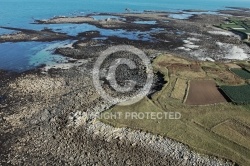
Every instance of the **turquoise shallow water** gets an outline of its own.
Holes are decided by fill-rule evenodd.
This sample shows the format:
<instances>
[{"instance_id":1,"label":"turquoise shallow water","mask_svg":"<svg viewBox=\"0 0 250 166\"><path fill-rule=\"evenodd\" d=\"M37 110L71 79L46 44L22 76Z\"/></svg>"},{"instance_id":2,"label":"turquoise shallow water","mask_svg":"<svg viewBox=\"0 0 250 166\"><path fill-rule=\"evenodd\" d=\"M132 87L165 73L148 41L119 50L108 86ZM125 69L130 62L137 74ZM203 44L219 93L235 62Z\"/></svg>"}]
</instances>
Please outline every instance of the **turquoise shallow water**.
<instances>
[{"instance_id":1,"label":"turquoise shallow water","mask_svg":"<svg viewBox=\"0 0 250 166\"><path fill-rule=\"evenodd\" d=\"M0 0L0 26L7 26L39 30L43 29L45 25L40 25L30 24L36 19L44 19L56 16L84 15L89 13L98 12L124 12L126 8L136 11L152 10L159 11L177 11L185 9L200 9L212 11L224 8L227 6L240 7L250 7L250 0L153 0L155 1L135 0L70 0ZM65 44L60 42L49 42L44 43L40 42L21 42L19 43L8 43L0 44L0 69L4 69L18 71L22 71L31 69L40 64L47 63L45 64L52 63L61 59L60 55L53 55L51 47L58 45ZM135 35L139 35L139 32L131 32L129 33L123 30L111 31L108 30L104 31L90 25L65 24L63 25L47 25L46 26L55 30L60 29L59 31L65 32L71 35L75 35L79 32L90 30L99 30L104 34L111 36L112 35L130 38L131 39L136 39ZM12 33L14 31L6 30L0 28L0 34ZM147 36L145 36L145 40L147 40Z\"/></svg>"},{"instance_id":2,"label":"turquoise shallow water","mask_svg":"<svg viewBox=\"0 0 250 166\"><path fill-rule=\"evenodd\" d=\"M155 0L153 1L137 0L86 0L24 0L0 0L0 25L21 26L19 27L32 26L27 23L32 22L34 18L37 19L48 18L53 16L64 15L76 15L89 13L94 12L124 12L126 8L137 11L150 10L174 10L191 9L195 9L214 10L221 9L227 6L242 7L250 7L250 0Z\"/></svg>"},{"instance_id":3,"label":"turquoise shallow water","mask_svg":"<svg viewBox=\"0 0 250 166\"><path fill-rule=\"evenodd\" d=\"M36 66L38 66L44 64L54 64L58 62L63 62L67 59L59 55L55 55L55 54L52 55L53 51L56 47L64 45L70 42L71 41L65 41L63 42L50 42L46 43L40 42L26 42L10 43L6 43L0 44L0 68L2 69L14 71L18 71L20 72L32 69Z\"/></svg>"}]
</instances>

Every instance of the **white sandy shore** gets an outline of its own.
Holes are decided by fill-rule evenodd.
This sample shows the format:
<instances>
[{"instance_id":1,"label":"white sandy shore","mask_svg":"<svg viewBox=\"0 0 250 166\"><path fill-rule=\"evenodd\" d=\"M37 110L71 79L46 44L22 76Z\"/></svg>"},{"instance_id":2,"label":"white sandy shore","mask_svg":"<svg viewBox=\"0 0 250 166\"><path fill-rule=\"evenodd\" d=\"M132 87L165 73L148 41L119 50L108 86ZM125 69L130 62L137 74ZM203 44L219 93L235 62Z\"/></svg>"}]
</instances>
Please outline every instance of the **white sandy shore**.
<instances>
[{"instance_id":1,"label":"white sandy shore","mask_svg":"<svg viewBox=\"0 0 250 166\"><path fill-rule=\"evenodd\" d=\"M230 36L234 36L236 35L231 32L227 31L208 31L208 33L216 35Z\"/></svg>"},{"instance_id":2,"label":"white sandy shore","mask_svg":"<svg viewBox=\"0 0 250 166\"><path fill-rule=\"evenodd\" d=\"M78 67L88 62L88 60L84 60L84 59L82 60L77 60L73 63L67 62L69 63L62 63L47 65L46 66L42 68L42 72L44 73L48 72L49 69L62 69L64 70L69 69L74 67ZM70 60L75 60L73 59L72 59Z\"/></svg>"}]
</instances>

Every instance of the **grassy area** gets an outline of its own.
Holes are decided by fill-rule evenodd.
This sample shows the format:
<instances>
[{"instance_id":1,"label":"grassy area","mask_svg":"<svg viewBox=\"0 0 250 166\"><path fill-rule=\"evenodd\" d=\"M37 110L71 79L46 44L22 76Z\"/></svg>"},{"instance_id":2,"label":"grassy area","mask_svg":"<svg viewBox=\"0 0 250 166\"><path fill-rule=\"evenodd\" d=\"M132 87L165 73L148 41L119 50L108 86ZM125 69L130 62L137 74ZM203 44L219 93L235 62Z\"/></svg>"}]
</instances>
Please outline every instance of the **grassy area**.
<instances>
[{"instance_id":1,"label":"grassy area","mask_svg":"<svg viewBox=\"0 0 250 166\"><path fill-rule=\"evenodd\" d=\"M250 104L248 104L246 105L243 106L248 110L250 110Z\"/></svg>"},{"instance_id":2,"label":"grassy area","mask_svg":"<svg viewBox=\"0 0 250 166\"><path fill-rule=\"evenodd\" d=\"M230 70L240 77L244 79L250 79L250 72L248 70L242 69L230 69Z\"/></svg>"},{"instance_id":3,"label":"grassy area","mask_svg":"<svg viewBox=\"0 0 250 166\"><path fill-rule=\"evenodd\" d=\"M246 70L250 72L250 61L245 61L247 62L239 62L239 65Z\"/></svg>"},{"instance_id":4,"label":"grassy area","mask_svg":"<svg viewBox=\"0 0 250 166\"><path fill-rule=\"evenodd\" d=\"M241 104L246 104L250 103L250 85L242 85L240 86L222 86L220 87L223 91L234 103Z\"/></svg>"},{"instance_id":5,"label":"grassy area","mask_svg":"<svg viewBox=\"0 0 250 166\"><path fill-rule=\"evenodd\" d=\"M233 19L229 19L231 20L228 20L224 23L219 25L218 27L223 29L237 32L244 34L246 39L246 40L244 41L249 42L248 34L250 33L250 21L248 20Z\"/></svg>"},{"instance_id":6,"label":"grassy area","mask_svg":"<svg viewBox=\"0 0 250 166\"><path fill-rule=\"evenodd\" d=\"M127 118L123 117L118 119L100 119L105 123L107 123L117 127L128 127L133 129L137 129L161 135L181 142L187 145L192 149L205 154L216 156L234 161L241 165L250 166L250 157L249 137L250 133L249 129L250 123L250 105L235 105L227 102L219 104L207 106L189 106L184 104L181 99L184 92L188 91L189 85L185 89L183 85L186 80L188 85L191 80L200 79L208 79L215 80L221 76L216 74L216 72L210 72L214 66L218 74L228 71L228 67L223 64L217 64L210 62L202 62L197 66L198 63L171 56L163 55L156 58L153 64L154 70L163 73L167 82L162 89L162 90L154 94L151 99L145 98L136 104L128 106L116 106L106 112L111 113L123 112L124 113L140 113L153 112L157 113L172 112L178 112L182 115L180 119L171 119L167 118L159 119L153 119L147 118L139 119ZM196 69L185 67L193 64L196 64ZM222 78L220 81L230 83L227 78ZM179 97L174 97L173 93L177 93ZM204 68L209 68L205 72ZM180 68L175 68L175 66L179 66ZM178 91L177 87L181 87ZM180 64L185 64L184 66Z\"/></svg>"},{"instance_id":7,"label":"grassy area","mask_svg":"<svg viewBox=\"0 0 250 166\"><path fill-rule=\"evenodd\" d=\"M209 63L202 64L202 68L206 73L208 78L213 78L219 86L220 85L234 85L245 84L245 80L241 78L235 76L235 74L234 74L227 69L231 67L227 65L215 64L213 65Z\"/></svg>"},{"instance_id":8,"label":"grassy area","mask_svg":"<svg viewBox=\"0 0 250 166\"><path fill-rule=\"evenodd\" d=\"M240 145L245 147L249 149L250 149L250 128L242 124L241 123L234 120L228 120L224 122L220 124L219 124L212 129L216 134L220 135L233 142L238 142L239 144Z\"/></svg>"},{"instance_id":9,"label":"grassy area","mask_svg":"<svg viewBox=\"0 0 250 166\"><path fill-rule=\"evenodd\" d=\"M188 86L187 81L187 80L179 78L176 80L176 82L174 88L171 94L171 97L176 99L183 100L185 96L187 87Z\"/></svg>"},{"instance_id":10,"label":"grassy area","mask_svg":"<svg viewBox=\"0 0 250 166\"><path fill-rule=\"evenodd\" d=\"M180 120L162 119L143 119L139 120L133 119L102 119L102 121L117 127L129 127L133 129L138 129L168 137L176 140L188 145L188 146L197 151L202 153L217 156L223 158L230 159L242 165L249 165L250 150L242 144L243 141L248 139L245 135L235 136L234 140L228 139L230 131L226 128L224 129L224 133L215 133L213 127L230 119L234 119L234 117L241 122L247 122L248 127L250 124L249 120L250 112L246 109L242 108L240 109L233 105L229 104L222 104L214 106L204 107L190 107L184 106L178 102L171 99L170 98L168 103L164 105L166 108L159 107L149 99L146 98L135 105L123 107L121 106L117 106L108 111L113 113L118 112L135 112L139 113L144 112L150 112L177 111L181 113L182 117Z\"/></svg>"}]
</instances>

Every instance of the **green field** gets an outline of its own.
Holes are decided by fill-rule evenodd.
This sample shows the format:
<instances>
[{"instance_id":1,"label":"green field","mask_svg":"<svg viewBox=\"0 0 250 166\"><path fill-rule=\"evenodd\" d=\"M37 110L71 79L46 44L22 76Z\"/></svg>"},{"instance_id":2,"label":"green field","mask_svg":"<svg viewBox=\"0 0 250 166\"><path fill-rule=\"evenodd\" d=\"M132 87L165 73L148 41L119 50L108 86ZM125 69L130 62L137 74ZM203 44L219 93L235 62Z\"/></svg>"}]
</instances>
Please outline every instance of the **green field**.
<instances>
[{"instance_id":1,"label":"green field","mask_svg":"<svg viewBox=\"0 0 250 166\"><path fill-rule=\"evenodd\" d=\"M231 71L240 77L244 79L250 79L250 72L248 70L242 69L230 69Z\"/></svg>"},{"instance_id":2,"label":"green field","mask_svg":"<svg viewBox=\"0 0 250 166\"><path fill-rule=\"evenodd\" d=\"M246 39L249 37L247 37L250 32L250 21L248 20L233 19L229 19L231 20L227 20L225 23L218 25L220 26L215 26L226 30L233 31L235 31L241 33L245 35L246 40L243 40L248 43L249 43L249 39Z\"/></svg>"},{"instance_id":3,"label":"green field","mask_svg":"<svg viewBox=\"0 0 250 166\"><path fill-rule=\"evenodd\" d=\"M239 86L221 86L220 88L234 103L239 104L246 104L250 103L250 85L243 85Z\"/></svg>"},{"instance_id":4,"label":"green field","mask_svg":"<svg viewBox=\"0 0 250 166\"><path fill-rule=\"evenodd\" d=\"M220 158L228 159L240 165L246 166L250 166L250 149L249 145L250 131L250 105L237 105L227 102L219 104L202 106L189 106L183 103L182 98L173 98L172 94L176 88L186 92L179 92L177 93L187 93L189 88L189 83L191 80L202 79L209 79L216 80L220 78L218 82L231 85L230 83L242 83L243 79L230 76L233 75L223 63L201 62L200 65L200 70L193 71L192 69L184 68L180 64L185 64L185 66L195 64L194 62L168 55L163 55L157 57L154 61L153 66L155 71L158 71L165 75L165 81L167 82L162 89L153 95L151 99L146 97L136 104L125 106L115 106L104 113L142 113L153 112L157 113L172 112L179 112L181 115L181 119L140 119L126 118L122 117L117 119L107 119L101 118L100 120L105 123L118 127L127 127L138 130L142 130L148 132L170 138L188 145L192 149L200 153L219 157ZM236 90L238 101L241 95L250 90L250 85L239 87L240 92ZM187 80L188 88L185 90L181 84L176 84L177 79ZM170 65L174 66L179 65L179 67L174 68ZM233 79L240 79L239 81L231 80ZM226 75L230 77L222 77ZM230 95L234 97L234 93ZM242 100L249 100L245 98Z\"/></svg>"}]
</instances>

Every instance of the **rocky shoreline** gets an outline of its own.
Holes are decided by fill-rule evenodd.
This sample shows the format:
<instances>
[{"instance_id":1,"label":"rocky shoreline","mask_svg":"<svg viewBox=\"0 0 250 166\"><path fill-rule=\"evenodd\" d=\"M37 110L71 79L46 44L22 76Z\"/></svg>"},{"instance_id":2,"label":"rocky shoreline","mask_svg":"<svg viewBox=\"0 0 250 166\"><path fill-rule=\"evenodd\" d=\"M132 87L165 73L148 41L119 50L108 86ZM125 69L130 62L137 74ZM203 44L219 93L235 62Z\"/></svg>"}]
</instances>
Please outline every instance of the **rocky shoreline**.
<instances>
[{"instance_id":1,"label":"rocky shoreline","mask_svg":"<svg viewBox=\"0 0 250 166\"><path fill-rule=\"evenodd\" d=\"M1 110L1 126L2 132L1 147L7 147L1 153L1 164L7 164L18 165L22 164L29 165L39 165L48 164L59 165L63 164L68 165L153 165L190 165L196 164L199 165L234 165L229 161L222 160L214 157L202 156L192 151L186 146L173 140L141 131L137 131L125 128L117 128L104 124L98 120L98 115L112 105L104 101L96 92L91 82L91 74L86 74L91 72L87 66L82 66L75 69L63 70L50 70L49 75L31 74L24 75L12 81L8 85L8 100L15 101L11 104L7 103L8 106Z\"/></svg>"},{"instance_id":2,"label":"rocky shoreline","mask_svg":"<svg viewBox=\"0 0 250 166\"><path fill-rule=\"evenodd\" d=\"M1 35L0 38L0 43L9 42L14 42L33 41L44 41L42 42L48 41L65 40L69 39L73 39L74 37L61 33L57 33L52 31L48 29L45 29L40 31L24 29L19 28L5 27L0 27L1 28L11 30L18 31L18 32L11 34Z\"/></svg>"},{"instance_id":3,"label":"rocky shoreline","mask_svg":"<svg viewBox=\"0 0 250 166\"><path fill-rule=\"evenodd\" d=\"M225 19L225 15L209 15L205 14L195 15L185 20L178 20L167 17L168 13L157 13L149 12L141 14L130 13L122 14L113 14L127 20L107 20L97 21L89 17L58 18L36 21L40 24L75 23L87 23L103 29L124 29L128 31L148 31L158 27L163 29L149 34L152 40L132 40L126 37L112 36L106 36L97 31L90 31L81 33L73 37L66 34L49 31L30 31L19 29L14 29L22 32L16 34L0 36L0 42L33 41L42 41L63 40L72 38L79 40L70 47L58 48L54 52L74 59L71 66L65 70L55 65L50 68L42 67L37 70L19 74L10 74L0 70L1 81L0 88L0 148L1 165L119 165L214 165L237 165L232 161L199 154L193 151L189 147L171 139L136 130L125 128L115 128L99 121L98 115L112 106L97 93L92 82L92 73L93 65L100 53L110 46L122 44L132 45L145 51L148 57L152 60L160 53L169 53L180 56L201 60L228 60L227 54L232 45L235 50L243 50L242 55L249 58L249 47L243 44L238 36L218 29L212 26ZM140 25L133 22L138 20L143 21L155 20L158 24ZM95 39L101 37L106 37L106 39Z\"/></svg>"},{"instance_id":4,"label":"rocky shoreline","mask_svg":"<svg viewBox=\"0 0 250 166\"><path fill-rule=\"evenodd\" d=\"M145 32L145 34L138 35L139 40L130 39L126 37L114 36L108 36L104 34L101 34L95 31L90 31L87 33L81 33L82 39L79 40L74 44L72 49L64 48L58 48L56 52L66 56L80 58L77 54L84 54L86 46L93 45L99 45L122 44L133 45L141 49L152 49L173 54L180 55L194 59L202 60L207 59L220 61L233 59L234 57L228 56L228 47L232 48L231 52L242 52L242 56L249 59L250 51L249 47L241 41L241 37L231 32L224 31L213 26L223 21L229 16L220 15L196 14L187 19L172 19L168 17L168 13L155 13L149 12L140 14L136 13L128 14L113 14L124 19L127 21L113 20L103 20L99 21L97 20L87 21L83 22L89 24L105 29L123 29L129 31L136 31ZM145 24L147 23L137 24L133 22L138 21L146 21L155 20L157 24ZM55 24L62 23L57 18L53 18L45 22L45 24L52 22ZM70 23L76 17L65 17L63 23ZM150 36L144 40L146 34ZM157 29L154 31L151 29ZM84 51L80 51L84 48ZM91 17L89 16L85 18ZM105 37L105 39L101 38ZM231 11L234 12L238 11Z\"/></svg>"},{"instance_id":5,"label":"rocky shoreline","mask_svg":"<svg viewBox=\"0 0 250 166\"><path fill-rule=\"evenodd\" d=\"M174 19L168 16L172 13L164 12L157 12L113 14L112 15L119 18L113 19L96 20L92 17L97 16L107 16L111 13L101 13L97 15L92 15L72 17L56 17L46 20L36 20L36 24L69 24L74 23L90 25L100 29L83 32L79 32L75 37L61 32L55 32L51 29L44 30L40 31L20 29L21 28L1 27L4 28L20 31L13 34L0 36L0 42L34 41L44 41L65 40L69 39L78 41L73 44L73 48L58 48L55 52L71 58L82 59L81 54L85 55L89 55L91 51L84 52L87 50L91 50L93 46L122 44L133 45L142 49L152 49L165 52L172 54L180 55L194 59L201 60L207 59L215 61L231 60L235 57L228 56L228 48L234 49L230 52L240 52L245 59L250 58L250 49L241 39L241 37L236 34L219 29L214 26L221 22L225 21L229 17L237 17L239 11L244 9L230 10L233 13L232 16L227 15L205 14L194 14L190 17L186 19ZM120 34L116 34L118 30L122 30ZM150 23L153 19L156 23ZM243 12L247 12L245 8ZM98 46L94 48L98 50ZM222 10L225 12L228 10Z\"/></svg>"}]
</instances>

